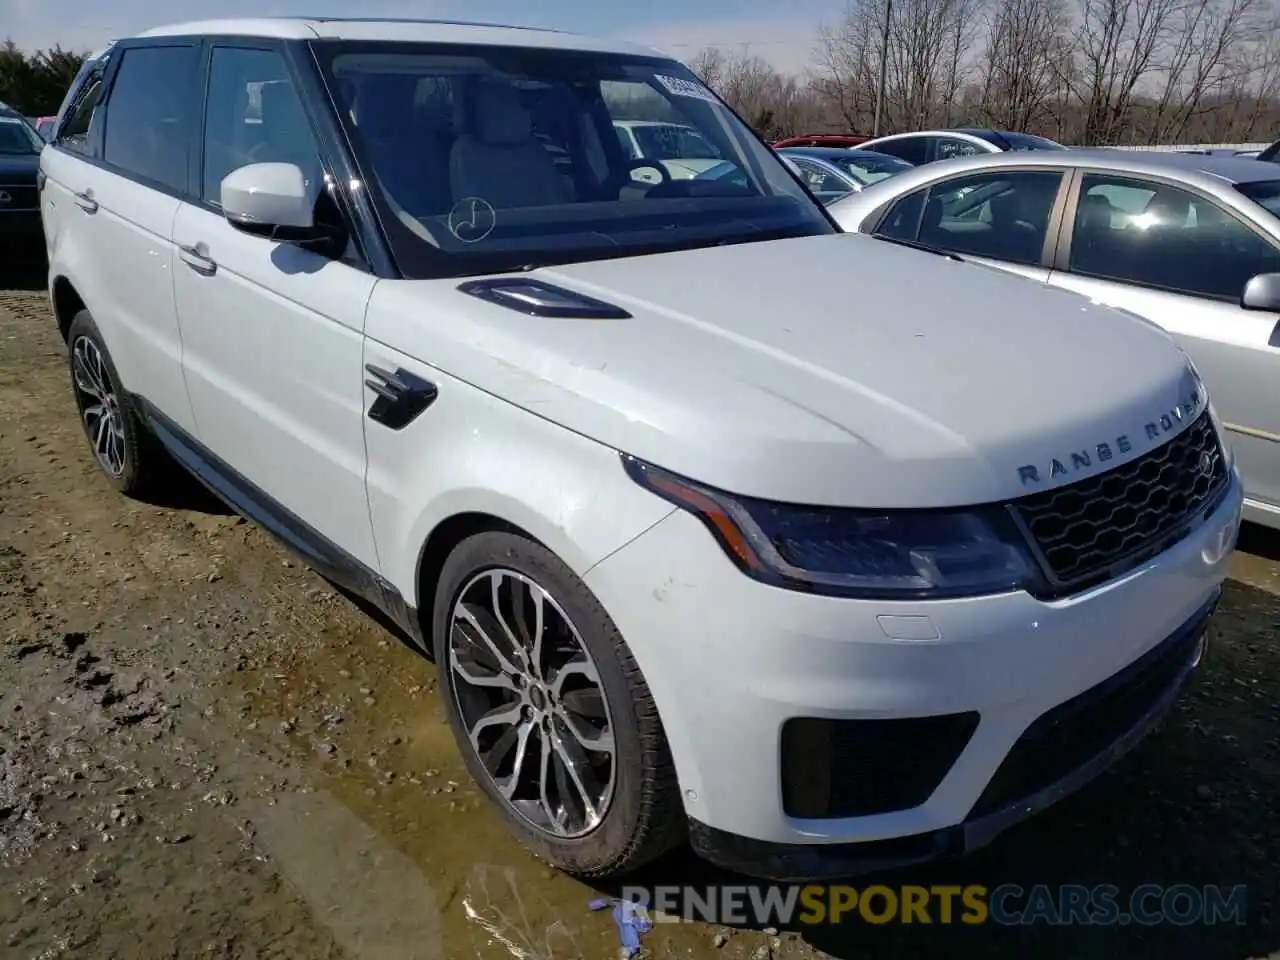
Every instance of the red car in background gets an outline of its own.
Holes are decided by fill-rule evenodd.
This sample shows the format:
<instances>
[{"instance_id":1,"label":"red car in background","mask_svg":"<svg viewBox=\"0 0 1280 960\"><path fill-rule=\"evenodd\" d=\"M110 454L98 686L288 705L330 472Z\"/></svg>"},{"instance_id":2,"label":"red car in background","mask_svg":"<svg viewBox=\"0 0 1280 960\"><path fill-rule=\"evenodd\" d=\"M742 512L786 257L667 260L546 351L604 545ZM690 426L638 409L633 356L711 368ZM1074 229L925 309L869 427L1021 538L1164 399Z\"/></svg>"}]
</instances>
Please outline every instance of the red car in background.
<instances>
[{"instance_id":1,"label":"red car in background","mask_svg":"<svg viewBox=\"0 0 1280 960\"><path fill-rule=\"evenodd\" d=\"M849 148L856 147L869 140L869 137L854 135L819 134L793 136L776 141L771 145L776 149L787 147L799 147L803 146L818 147L842 147Z\"/></svg>"}]
</instances>

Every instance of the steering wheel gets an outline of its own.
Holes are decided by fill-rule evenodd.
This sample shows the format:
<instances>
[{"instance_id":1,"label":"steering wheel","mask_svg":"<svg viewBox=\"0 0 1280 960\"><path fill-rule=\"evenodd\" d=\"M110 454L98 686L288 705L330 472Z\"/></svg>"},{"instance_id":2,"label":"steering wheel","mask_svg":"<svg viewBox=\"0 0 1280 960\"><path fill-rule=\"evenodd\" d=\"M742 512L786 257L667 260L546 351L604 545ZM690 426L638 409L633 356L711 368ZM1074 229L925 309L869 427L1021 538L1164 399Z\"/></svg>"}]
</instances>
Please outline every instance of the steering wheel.
<instances>
[{"instance_id":1,"label":"steering wheel","mask_svg":"<svg viewBox=\"0 0 1280 960\"><path fill-rule=\"evenodd\" d=\"M660 175L659 186L673 182L669 171L660 161L644 158L638 158L628 162L623 172L624 179L623 186L629 185L633 179L629 176L634 170L646 168L656 170Z\"/></svg>"}]
</instances>

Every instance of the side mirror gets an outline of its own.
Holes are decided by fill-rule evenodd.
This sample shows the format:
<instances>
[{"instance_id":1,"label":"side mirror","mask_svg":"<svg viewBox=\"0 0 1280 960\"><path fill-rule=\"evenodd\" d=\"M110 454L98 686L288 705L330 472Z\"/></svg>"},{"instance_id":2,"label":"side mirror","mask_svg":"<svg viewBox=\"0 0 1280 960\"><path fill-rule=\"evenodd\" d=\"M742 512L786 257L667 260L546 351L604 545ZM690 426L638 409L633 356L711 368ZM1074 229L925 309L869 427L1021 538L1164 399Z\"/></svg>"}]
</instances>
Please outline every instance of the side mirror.
<instances>
[{"instance_id":1,"label":"side mirror","mask_svg":"<svg viewBox=\"0 0 1280 960\"><path fill-rule=\"evenodd\" d=\"M1257 274L1247 282L1241 297L1240 306L1245 309L1280 313L1280 273Z\"/></svg>"},{"instance_id":2,"label":"side mirror","mask_svg":"<svg viewBox=\"0 0 1280 960\"><path fill-rule=\"evenodd\" d=\"M308 190L305 176L299 167L290 163L271 162L246 165L231 172L222 180L220 194L223 216L236 228L246 233L284 243L307 244L328 238L331 231L316 226L314 218L316 199Z\"/></svg>"}]
</instances>

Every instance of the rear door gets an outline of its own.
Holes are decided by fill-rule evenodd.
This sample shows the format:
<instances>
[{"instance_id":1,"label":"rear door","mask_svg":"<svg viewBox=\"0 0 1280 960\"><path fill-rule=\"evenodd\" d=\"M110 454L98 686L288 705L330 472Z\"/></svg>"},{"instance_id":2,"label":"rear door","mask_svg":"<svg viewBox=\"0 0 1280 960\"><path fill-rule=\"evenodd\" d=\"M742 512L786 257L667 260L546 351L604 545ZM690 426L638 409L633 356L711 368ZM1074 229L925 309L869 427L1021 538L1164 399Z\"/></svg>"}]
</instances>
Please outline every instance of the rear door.
<instances>
[{"instance_id":1,"label":"rear door","mask_svg":"<svg viewBox=\"0 0 1280 960\"><path fill-rule=\"evenodd\" d=\"M1280 247L1269 237L1206 194L1165 180L1101 171L1084 171L1067 211L1063 240L1050 280L1053 285L1081 292L1100 302L1123 308L1162 326L1177 338L1201 371L1214 404L1232 438L1249 499L1280 512L1280 408L1275 385L1280 378L1280 315L1242 309L1238 304L1247 280L1258 273L1280 272Z\"/></svg>"},{"instance_id":2,"label":"rear door","mask_svg":"<svg viewBox=\"0 0 1280 960\"><path fill-rule=\"evenodd\" d=\"M181 367L182 344L174 300L170 233L179 202L189 187L193 118L198 112L199 41L165 40L125 42L112 48L102 75L91 79L78 102L67 109L52 147L45 151L43 168L47 178L43 208L48 243L97 322L125 387L190 429L194 421Z\"/></svg>"}]
</instances>

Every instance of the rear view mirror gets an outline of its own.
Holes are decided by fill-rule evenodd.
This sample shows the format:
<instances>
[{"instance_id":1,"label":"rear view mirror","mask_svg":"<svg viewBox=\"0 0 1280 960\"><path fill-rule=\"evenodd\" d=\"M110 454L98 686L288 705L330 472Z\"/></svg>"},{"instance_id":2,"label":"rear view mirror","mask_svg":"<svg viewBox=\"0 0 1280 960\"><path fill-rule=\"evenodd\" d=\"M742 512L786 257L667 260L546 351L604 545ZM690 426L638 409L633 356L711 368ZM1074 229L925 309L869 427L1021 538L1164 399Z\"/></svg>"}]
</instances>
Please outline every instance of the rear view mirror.
<instances>
[{"instance_id":1,"label":"rear view mirror","mask_svg":"<svg viewBox=\"0 0 1280 960\"><path fill-rule=\"evenodd\" d=\"M1280 313L1280 273L1257 274L1248 281L1241 296L1240 305L1245 309L1256 310Z\"/></svg>"},{"instance_id":2,"label":"rear view mirror","mask_svg":"<svg viewBox=\"0 0 1280 960\"><path fill-rule=\"evenodd\" d=\"M235 169L222 180L220 198L224 217L236 228L254 235L283 242L304 243L318 239L314 221L315 199L310 193L302 170L294 164L273 162L252 164Z\"/></svg>"}]
</instances>

